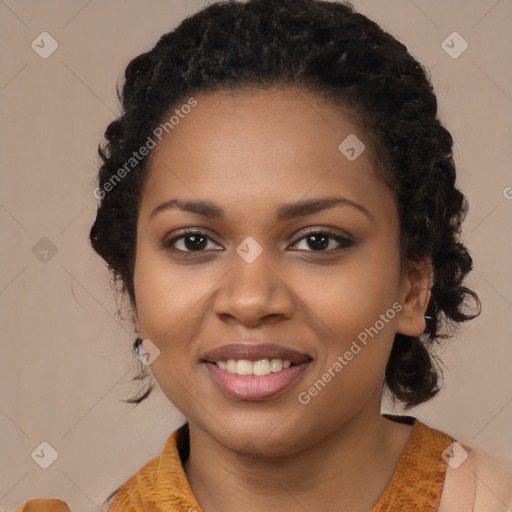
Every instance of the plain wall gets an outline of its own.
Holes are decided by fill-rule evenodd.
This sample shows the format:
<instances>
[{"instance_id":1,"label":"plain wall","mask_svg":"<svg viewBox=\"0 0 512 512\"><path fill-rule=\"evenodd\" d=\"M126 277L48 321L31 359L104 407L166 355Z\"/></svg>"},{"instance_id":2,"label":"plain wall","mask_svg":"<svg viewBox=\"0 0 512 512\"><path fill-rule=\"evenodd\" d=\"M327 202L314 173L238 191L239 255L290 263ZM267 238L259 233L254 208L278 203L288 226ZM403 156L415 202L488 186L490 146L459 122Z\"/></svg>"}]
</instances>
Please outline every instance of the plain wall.
<instances>
[{"instance_id":1,"label":"plain wall","mask_svg":"<svg viewBox=\"0 0 512 512\"><path fill-rule=\"evenodd\" d=\"M160 452L168 435L184 421L158 389L137 408L119 401L139 390L130 380L137 368L130 350L135 337L131 323L116 316L117 306L104 265L89 246L88 235L98 202L93 195L98 164L96 149L107 125L118 113L115 86L130 59L153 46L159 37L204 4L194 0L107 1L64 0L0 2L0 67L1 154L0 223L1 227L0 306L2 317L2 356L0 360L0 507L11 511L29 498L59 497L67 501L74 512L98 510L106 496ZM431 402L410 412L421 420L491 454L512 461L512 358L511 337L512 307L511 236L512 193L511 154L512 70L510 65L512 9L511 0L359 0L353 4L401 40L430 71L439 102L440 117L454 137L459 186L468 197L470 206L463 237L474 259L475 270L469 282L483 300L482 316L467 325L444 353L445 379L443 390ZM58 451L58 460L46 470L35 463L30 454L45 440ZM455 60L440 45L455 30L470 44L467 50ZM45 30L59 43L56 51L44 60L30 45ZM42 250L49 250L44 263Z\"/></svg>"}]
</instances>

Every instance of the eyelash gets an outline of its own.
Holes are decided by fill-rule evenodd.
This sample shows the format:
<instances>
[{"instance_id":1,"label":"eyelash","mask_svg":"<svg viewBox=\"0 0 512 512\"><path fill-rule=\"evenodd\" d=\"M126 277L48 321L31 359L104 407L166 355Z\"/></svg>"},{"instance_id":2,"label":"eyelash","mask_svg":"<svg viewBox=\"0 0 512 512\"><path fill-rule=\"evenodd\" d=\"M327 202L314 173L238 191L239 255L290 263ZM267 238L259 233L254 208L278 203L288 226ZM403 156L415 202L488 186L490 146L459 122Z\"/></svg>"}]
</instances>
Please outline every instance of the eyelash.
<instances>
[{"instance_id":1,"label":"eyelash","mask_svg":"<svg viewBox=\"0 0 512 512\"><path fill-rule=\"evenodd\" d=\"M313 250L306 250L306 252L325 254L325 253L330 254L345 250L354 245L354 242L338 234L325 230L312 230L303 234L299 239L295 241L293 245L297 244L304 239L313 235L326 235L329 239L333 239L341 245L334 249L321 250L317 251ZM170 238L164 239L161 244L162 249L167 250L172 248L175 251L187 257L193 256L207 251L203 250L198 251L183 250L172 247L174 243L189 236L194 235L202 236L215 243L217 243L213 238L203 231L195 229L190 229L182 231L179 235Z\"/></svg>"}]
</instances>

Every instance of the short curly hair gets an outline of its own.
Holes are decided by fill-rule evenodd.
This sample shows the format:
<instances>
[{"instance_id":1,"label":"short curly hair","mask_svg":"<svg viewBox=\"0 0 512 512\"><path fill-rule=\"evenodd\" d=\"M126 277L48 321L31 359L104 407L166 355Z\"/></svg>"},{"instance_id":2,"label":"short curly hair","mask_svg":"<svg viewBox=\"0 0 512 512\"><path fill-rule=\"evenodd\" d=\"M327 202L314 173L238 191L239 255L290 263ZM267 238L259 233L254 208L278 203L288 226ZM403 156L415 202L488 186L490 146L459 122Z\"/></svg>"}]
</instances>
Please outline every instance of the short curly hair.
<instances>
[{"instance_id":1,"label":"short curly hair","mask_svg":"<svg viewBox=\"0 0 512 512\"><path fill-rule=\"evenodd\" d=\"M102 192L96 219L90 231L90 240L94 249L106 262L120 291L129 295L131 303L135 305L134 278L137 218L150 155L140 159L121 180L109 189L107 185L173 109L195 93L239 89L245 86L260 88L276 86L297 87L321 96L352 111L369 138L376 165L375 171L395 193L400 222L400 260L423 261L430 257L433 267L434 279L426 315L429 319L424 333L419 338L396 333L386 370L386 383L393 399L411 407L427 401L439 391L440 368L432 344L454 335L456 324L477 317L481 308L477 294L463 285L464 278L472 269L472 260L466 247L460 242L461 226L467 211L467 199L455 186L456 174L452 151L452 137L437 118L437 100L425 69L412 57L405 46L347 3L318 0L250 0L246 2L217 1L182 21L178 27L163 36L151 50L136 57L128 64L120 97L123 111L106 129L106 143L98 149L103 162L99 171L99 188ZM124 401L137 404L149 395L151 385L143 395ZM139 380L147 377L146 368L140 364Z\"/></svg>"}]
</instances>

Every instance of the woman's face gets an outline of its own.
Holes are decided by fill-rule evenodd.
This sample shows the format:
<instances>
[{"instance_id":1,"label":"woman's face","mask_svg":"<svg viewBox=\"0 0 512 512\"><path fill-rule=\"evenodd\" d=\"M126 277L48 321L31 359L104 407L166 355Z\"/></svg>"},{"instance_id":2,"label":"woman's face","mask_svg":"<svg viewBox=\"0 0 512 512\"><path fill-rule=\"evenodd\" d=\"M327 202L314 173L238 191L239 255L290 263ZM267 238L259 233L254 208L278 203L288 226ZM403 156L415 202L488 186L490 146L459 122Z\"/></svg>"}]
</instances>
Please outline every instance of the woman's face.
<instances>
[{"instance_id":1,"label":"woman's face","mask_svg":"<svg viewBox=\"0 0 512 512\"><path fill-rule=\"evenodd\" d=\"M399 264L399 226L395 199L389 188L375 176L371 161L368 137L341 109L306 92L290 88L196 95L197 105L179 120L153 151L138 220L135 284L138 323L142 339L149 339L160 351L150 368L162 391L190 422L224 446L235 450L251 446L266 455L292 453L313 444L361 415L378 415L386 364L396 331L418 336L424 325L421 308L411 297L418 286L412 273ZM192 208L169 206L171 200L196 205Z\"/></svg>"}]
</instances>

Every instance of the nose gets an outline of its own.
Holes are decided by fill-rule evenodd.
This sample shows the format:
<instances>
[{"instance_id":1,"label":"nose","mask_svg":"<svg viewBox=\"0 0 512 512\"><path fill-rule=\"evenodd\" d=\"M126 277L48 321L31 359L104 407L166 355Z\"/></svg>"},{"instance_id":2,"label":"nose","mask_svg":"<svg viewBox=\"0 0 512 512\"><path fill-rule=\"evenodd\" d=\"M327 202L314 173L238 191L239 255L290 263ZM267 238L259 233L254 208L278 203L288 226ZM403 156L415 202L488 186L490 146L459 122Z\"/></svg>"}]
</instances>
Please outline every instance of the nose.
<instances>
[{"instance_id":1,"label":"nose","mask_svg":"<svg viewBox=\"0 0 512 512\"><path fill-rule=\"evenodd\" d=\"M276 321L292 318L295 310L295 305L292 292L285 280L283 273L279 273L276 265L270 264L264 252L253 262L249 263L235 253L233 257L233 268L220 283L214 299L214 312L224 321L238 322L244 326L253 327L257 326L272 319Z\"/></svg>"}]
</instances>

